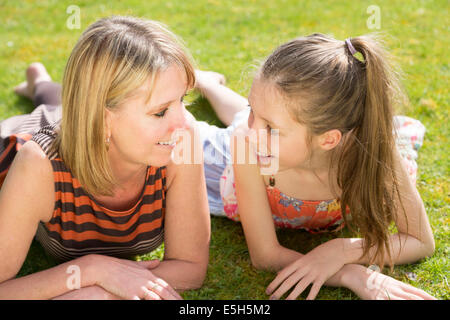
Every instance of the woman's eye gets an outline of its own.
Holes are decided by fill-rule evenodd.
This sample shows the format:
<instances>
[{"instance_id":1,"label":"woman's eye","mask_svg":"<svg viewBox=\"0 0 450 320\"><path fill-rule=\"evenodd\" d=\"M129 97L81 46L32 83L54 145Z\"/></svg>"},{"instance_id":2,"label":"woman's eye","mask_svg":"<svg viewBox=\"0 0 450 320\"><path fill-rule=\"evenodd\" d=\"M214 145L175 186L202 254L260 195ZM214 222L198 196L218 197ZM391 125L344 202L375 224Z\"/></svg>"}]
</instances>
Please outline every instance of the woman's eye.
<instances>
[{"instance_id":1,"label":"woman's eye","mask_svg":"<svg viewBox=\"0 0 450 320\"><path fill-rule=\"evenodd\" d=\"M154 114L155 116L160 117L164 117L165 114L168 109L167 107L166 109L165 109L162 111L158 113Z\"/></svg>"}]
</instances>

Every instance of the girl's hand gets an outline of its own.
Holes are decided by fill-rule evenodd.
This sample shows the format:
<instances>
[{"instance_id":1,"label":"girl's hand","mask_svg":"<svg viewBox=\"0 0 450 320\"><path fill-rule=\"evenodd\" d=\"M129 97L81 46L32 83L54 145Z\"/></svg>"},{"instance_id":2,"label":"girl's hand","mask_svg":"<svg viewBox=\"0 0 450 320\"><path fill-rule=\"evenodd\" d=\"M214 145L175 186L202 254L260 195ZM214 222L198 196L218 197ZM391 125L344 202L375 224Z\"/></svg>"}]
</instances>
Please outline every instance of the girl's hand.
<instances>
[{"instance_id":1,"label":"girl's hand","mask_svg":"<svg viewBox=\"0 0 450 320\"><path fill-rule=\"evenodd\" d=\"M373 271L360 265L352 265L352 270L346 275L349 289L350 289L362 299L367 300L437 300L436 298L426 293L425 291L402 282L381 273Z\"/></svg>"},{"instance_id":2,"label":"girl's hand","mask_svg":"<svg viewBox=\"0 0 450 320\"><path fill-rule=\"evenodd\" d=\"M312 283L312 287L307 298L309 300L315 299L322 285L343 267L345 263L343 259L342 249L339 248L339 239L333 239L319 246L281 270L276 277L267 288L266 293L271 295L270 299L278 299L291 288L295 287L286 299L295 299Z\"/></svg>"},{"instance_id":3,"label":"girl's hand","mask_svg":"<svg viewBox=\"0 0 450 320\"><path fill-rule=\"evenodd\" d=\"M143 261L140 262L103 256L95 256L93 264L96 276L96 285L101 287L110 293L123 299L144 300L181 300L182 298L166 281L153 275L150 269L156 268L159 264L159 260Z\"/></svg>"}]
</instances>

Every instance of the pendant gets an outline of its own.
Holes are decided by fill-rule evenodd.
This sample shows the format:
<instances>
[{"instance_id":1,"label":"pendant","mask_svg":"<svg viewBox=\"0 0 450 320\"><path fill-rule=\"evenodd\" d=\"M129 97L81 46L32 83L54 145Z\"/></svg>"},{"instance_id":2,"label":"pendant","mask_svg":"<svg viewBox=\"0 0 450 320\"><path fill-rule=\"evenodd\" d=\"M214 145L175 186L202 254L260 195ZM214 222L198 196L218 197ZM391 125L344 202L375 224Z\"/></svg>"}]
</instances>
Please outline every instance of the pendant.
<instances>
[{"instance_id":1,"label":"pendant","mask_svg":"<svg viewBox=\"0 0 450 320\"><path fill-rule=\"evenodd\" d=\"M270 178L269 176L269 183L270 187L274 187L275 185L275 180L273 175L272 174Z\"/></svg>"}]
</instances>

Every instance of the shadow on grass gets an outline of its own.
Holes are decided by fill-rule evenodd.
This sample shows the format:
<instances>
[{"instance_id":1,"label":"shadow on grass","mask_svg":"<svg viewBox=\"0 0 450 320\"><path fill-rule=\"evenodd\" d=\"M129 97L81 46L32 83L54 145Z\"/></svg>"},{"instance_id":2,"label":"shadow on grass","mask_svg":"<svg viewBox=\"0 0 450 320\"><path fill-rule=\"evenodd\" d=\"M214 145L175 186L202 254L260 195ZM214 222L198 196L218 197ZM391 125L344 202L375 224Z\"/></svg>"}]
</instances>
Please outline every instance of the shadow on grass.
<instances>
[{"instance_id":1,"label":"shadow on grass","mask_svg":"<svg viewBox=\"0 0 450 320\"><path fill-rule=\"evenodd\" d=\"M15 112L18 114L27 114L32 112L35 108L31 100L27 98L21 96L15 95L17 97L15 97L13 105L11 109L16 111Z\"/></svg>"}]
</instances>

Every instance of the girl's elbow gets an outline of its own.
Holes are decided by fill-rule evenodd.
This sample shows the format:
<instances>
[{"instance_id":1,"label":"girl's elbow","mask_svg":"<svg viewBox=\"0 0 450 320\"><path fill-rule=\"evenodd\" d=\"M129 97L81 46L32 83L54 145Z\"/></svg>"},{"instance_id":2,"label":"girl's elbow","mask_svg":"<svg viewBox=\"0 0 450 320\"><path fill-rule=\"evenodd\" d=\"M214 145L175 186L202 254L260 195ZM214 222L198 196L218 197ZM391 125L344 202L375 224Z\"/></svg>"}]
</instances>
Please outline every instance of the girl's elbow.
<instances>
[{"instance_id":1,"label":"girl's elbow","mask_svg":"<svg viewBox=\"0 0 450 320\"><path fill-rule=\"evenodd\" d=\"M271 263L271 259L268 259L267 256L259 254L254 253L250 253L250 259L253 267L258 270L263 270L268 271L272 269Z\"/></svg>"}]
</instances>

